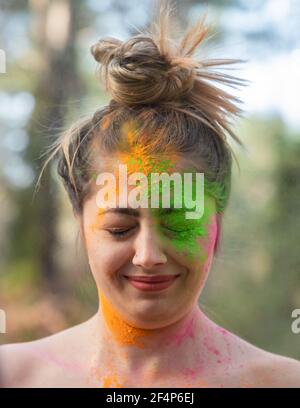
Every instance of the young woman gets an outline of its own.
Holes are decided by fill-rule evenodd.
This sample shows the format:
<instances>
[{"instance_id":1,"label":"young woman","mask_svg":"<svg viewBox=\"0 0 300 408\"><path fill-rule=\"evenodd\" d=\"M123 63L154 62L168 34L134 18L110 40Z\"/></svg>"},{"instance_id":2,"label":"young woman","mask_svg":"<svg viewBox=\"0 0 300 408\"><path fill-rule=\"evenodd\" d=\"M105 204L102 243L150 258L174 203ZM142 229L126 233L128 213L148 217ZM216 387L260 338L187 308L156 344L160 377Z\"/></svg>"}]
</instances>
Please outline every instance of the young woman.
<instances>
[{"instance_id":1,"label":"young woman","mask_svg":"<svg viewBox=\"0 0 300 408\"><path fill-rule=\"evenodd\" d=\"M214 323L199 308L198 301L219 246L223 215L229 198L232 160L232 153L225 136L230 135L239 142L229 126L229 119L238 114L237 99L219 88L217 84L242 84L238 79L218 72L216 68L235 62L231 60L195 60L192 55L205 38L207 30L202 21L190 28L179 42L169 39L170 10L162 7L158 24L153 24L149 32L137 35L124 42L111 38L105 38L92 47L92 54L101 65L101 75L112 98L110 104L73 128L58 140L49 159L58 157L58 171L68 192L99 294L99 309L95 316L81 324L49 337L32 342L6 345L0 349L3 386L14 387L300 387L300 362L259 349ZM159 185L148 182L154 173L174 176L179 183ZM183 176L204 174L204 190L196 191L196 202L193 194L200 184L193 181L188 184ZM201 198L203 206L191 215L186 214L192 209L184 199L192 192L189 203L197 207ZM153 193L159 191L158 205L138 205L149 203ZM173 197L169 206L162 205L161 197L168 198L168 193ZM126 170L127 180L120 171ZM134 185L131 175L139 182ZM103 186L104 175L107 183Z\"/></svg>"}]
</instances>

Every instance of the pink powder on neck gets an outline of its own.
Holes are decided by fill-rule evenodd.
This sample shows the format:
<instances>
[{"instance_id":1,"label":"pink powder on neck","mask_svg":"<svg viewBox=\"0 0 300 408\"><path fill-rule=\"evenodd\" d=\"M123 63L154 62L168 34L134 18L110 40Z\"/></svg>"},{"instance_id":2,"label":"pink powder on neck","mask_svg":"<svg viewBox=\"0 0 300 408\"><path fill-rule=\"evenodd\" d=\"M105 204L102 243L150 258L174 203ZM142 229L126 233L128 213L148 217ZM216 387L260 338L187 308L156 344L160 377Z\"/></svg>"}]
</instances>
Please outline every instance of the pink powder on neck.
<instances>
[{"instance_id":1,"label":"pink powder on neck","mask_svg":"<svg viewBox=\"0 0 300 408\"><path fill-rule=\"evenodd\" d=\"M177 346L179 346L184 342L190 338L193 339L195 336L195 324L196 316L194 315L185 323L184 323L183 327L178 330L174 337L168 339L167 343L170 344L174 344Z\"/></svg>"}]
</instances>

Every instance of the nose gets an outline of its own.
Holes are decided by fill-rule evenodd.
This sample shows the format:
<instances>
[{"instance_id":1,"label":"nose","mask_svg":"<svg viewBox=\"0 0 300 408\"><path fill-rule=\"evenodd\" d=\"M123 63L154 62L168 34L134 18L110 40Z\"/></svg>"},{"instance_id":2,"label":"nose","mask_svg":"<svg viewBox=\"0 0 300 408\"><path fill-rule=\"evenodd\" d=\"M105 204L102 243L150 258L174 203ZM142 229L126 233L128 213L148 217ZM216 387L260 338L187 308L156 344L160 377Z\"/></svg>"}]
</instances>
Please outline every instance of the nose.
<instances>
[{"instance_id":1,"label":"nose","mask_svg":"<svg viewBox=\"0 0 300 408\"><path fill-rule=\"evenodd\" d=\"M159 241L157 232L155 231L155 227L147 225L148 226L142 226L139 233L136 238L135 243L135 254L132 261L135 266L139 266L145 269L151 269L157 266L161 266L167 262L167 258L164 252L163 253L163 248Z\"/></svg>"}]
</instances>

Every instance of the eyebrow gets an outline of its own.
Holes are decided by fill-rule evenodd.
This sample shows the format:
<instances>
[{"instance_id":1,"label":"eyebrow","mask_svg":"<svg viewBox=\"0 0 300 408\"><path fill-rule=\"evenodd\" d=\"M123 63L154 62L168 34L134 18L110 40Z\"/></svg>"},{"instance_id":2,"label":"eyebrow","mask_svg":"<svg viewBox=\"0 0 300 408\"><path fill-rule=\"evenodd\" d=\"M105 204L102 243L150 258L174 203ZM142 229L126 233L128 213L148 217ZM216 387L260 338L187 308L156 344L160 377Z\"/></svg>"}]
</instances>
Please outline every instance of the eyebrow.
<instances>
[{"instance_id":1,"label":"eyebrow","mask_svg":"<svg viewBox=\"0 0 300 408\"><path fill-rule=\"evenodd\" d=\"M110 208L103 211L102 214L109 213L117 213L136 217L140 217L140 212L136 209L129 208L125 207L124 208L120 207L115 207L117 208ZM176 212L179 213L186 211L182 208L175 208L172 207L168 208L157 208L152 209L158 211L159 215L165 215Z\"/></svg>"},{"instance_id":2,"label":"eyebrow","mask_svg":"<svg viewBox=\"0 0 300 408\"><path fill-rule=\"evenodd\" d=\"M163 208L157 209L160 215L166 215L172 213L178 213L178 214L186 211L186 209L184 208L177 208L172 207L168 208Z\"/></svg>"},{"instance_id":3,"label":"eyebrow","mask_svg":"<svg viewBox=\"0 0 300 408\"><path fill-rule=\"evenodd\" d=\"M125 208L117 207L115 208L110 208L103 211L102 214L107 213L111 213L109 212L123 214L138 217L140 217L140 214L138 210L130 208Z\"/></svg>"}]
</instances>

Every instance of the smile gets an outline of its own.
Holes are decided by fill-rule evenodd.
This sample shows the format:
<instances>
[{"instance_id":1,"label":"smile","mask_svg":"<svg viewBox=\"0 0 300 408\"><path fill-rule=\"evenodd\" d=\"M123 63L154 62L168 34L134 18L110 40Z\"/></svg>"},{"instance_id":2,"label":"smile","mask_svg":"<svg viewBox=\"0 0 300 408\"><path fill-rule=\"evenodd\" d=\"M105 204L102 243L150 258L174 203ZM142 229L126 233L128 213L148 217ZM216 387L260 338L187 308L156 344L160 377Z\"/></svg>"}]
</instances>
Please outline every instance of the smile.
<instances>
[{"instance_id":1,"label":"smile","mask_svg":"<svg viewBox=\"0 0 300 408\"><path fill-rule=\"evenodd\" d=\"M158 291L166 289L172 285L172 284L176 279L179 275L163 275L159 276L125 276L129 283L137 289L141 290L142 291Z\"/></svg>"}]
</instances>

